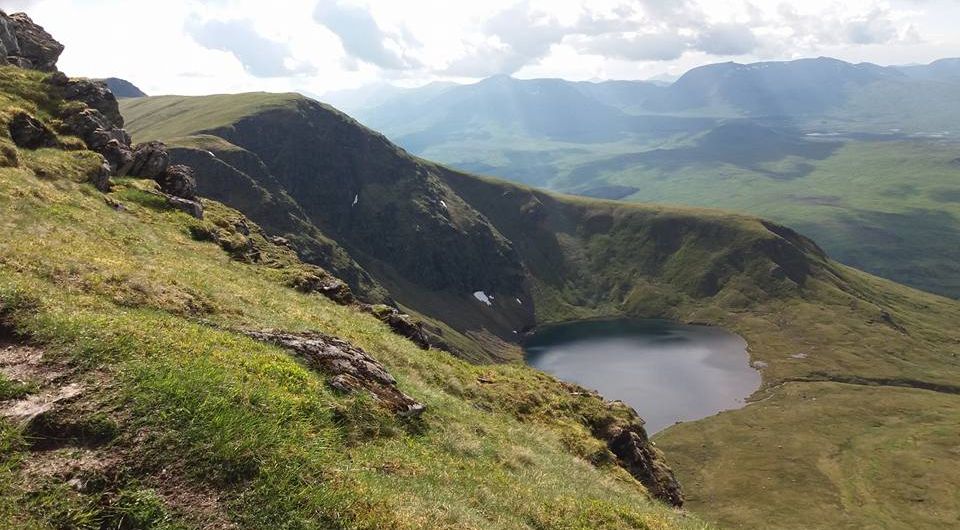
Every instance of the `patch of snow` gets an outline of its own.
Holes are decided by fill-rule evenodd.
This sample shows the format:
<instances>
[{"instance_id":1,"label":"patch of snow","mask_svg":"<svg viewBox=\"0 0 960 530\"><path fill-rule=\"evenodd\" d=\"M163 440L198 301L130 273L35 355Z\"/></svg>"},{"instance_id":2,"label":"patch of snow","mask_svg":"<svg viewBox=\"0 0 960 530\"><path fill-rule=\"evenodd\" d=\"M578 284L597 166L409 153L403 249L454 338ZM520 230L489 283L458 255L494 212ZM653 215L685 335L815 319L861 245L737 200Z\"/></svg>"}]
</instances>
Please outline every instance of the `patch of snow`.
<instances>
[{"instance_id":1,"label":"patch of snow","mask_svg":"<svg viewBox=\"0 0 960 530\"><path fill-rule=\"evenodd\" d=\"M215 154L211 151L207 150L206 153L212 158L216 158Z\"/></svg>"},{"instance_id":2,"label":"patch of snow","mask_svg":"<svg viewBox=\"0 0 960 530\"><path fill-rule=\"evenodd\" d=\"M359 196L357 193L353 199L352 206L356 206L358 203Z\"/></svg>"},{"instance_id":3,"label":"patch of snow","mask_svg":"<svg viewBox=\"0 0 960 530\"><path fill-rule=\"evenodd\" d=\"M803 352L799 352L801 353L796 353L791 355L790 357L794 359L804 359L808 357L808 354Z\"/></svg>"},{"instance_id":4,"label":"patch of snow","mask_svg":"<svg viewBox=\"0 0 960 530\"><path fill-rule=\"evenodd\" d=\"M448 208L448 207L444 200L440 200L440 203L445 209Z\"/></svg>"},{"instance_id":5,"label":"patch of snow","mask_svg":"<svg viewBox=\"0 0 960 530\"><path fill-rule=\"evenodd\" d=\"M522 305L522 303L521 299L517 298L516 297L516 302L520 305Z\"/></svg>"},{"instance_id":6,"label":"patch of snow","mask_svg":"<svg viewBox=\"0 0 960 530\"><path fill-rule=\"evenodd\" d=\"M477 291L473 293L474 297L481 302L489 306L492 306L492 302L493 296L488 296L485 292L481 290L482 291Z\"/></svg>"}]
</instances>

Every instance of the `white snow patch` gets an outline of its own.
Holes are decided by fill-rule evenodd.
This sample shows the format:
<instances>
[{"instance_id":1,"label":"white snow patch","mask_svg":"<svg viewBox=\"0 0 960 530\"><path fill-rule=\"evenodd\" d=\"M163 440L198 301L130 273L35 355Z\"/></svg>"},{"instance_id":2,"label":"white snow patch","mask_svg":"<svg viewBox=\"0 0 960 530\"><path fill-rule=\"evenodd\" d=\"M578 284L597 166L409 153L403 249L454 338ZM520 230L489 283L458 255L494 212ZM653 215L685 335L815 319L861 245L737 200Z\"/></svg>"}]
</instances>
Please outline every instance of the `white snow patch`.
<instances>
[{"instance_id":1,"label":"white snow patch","mask_svg":"<svg viewBox=\"0 0 960 530\"><path fill-rule=\"evenodd\" d=\"M352 206L356 206L358 203L359 196L357 193L353 199Z\"/></svg>"},{"instance_id":2,"label":"white snow patch","mask_svg":"<svg viewBox=\"0 0 960 530\"><path fill-rule=\"evenodd\" d=\"M522 305L523 304L521 300L522 299L516 298L516 302L520 305Z\"/></svg>"},{"instance_id":3,"label":"white snow patch","mask_svg":"<svg viewBox=\"0 0 960 530\"><path fill-rule=\"evenodd\" d=\"M440 200L440 203L445 209L448 208L448 207L444 200Z\"/></svg>"},{"instance_id":4,"label":"white snow patch","mask_svg":"<svg viewBox=\"0 0 960 530\"><path fill-rule=\"evenodd\" d=\"M216 158L215 154L211 151L207 150L206 153L212 158Z\"/></svg>"},{"instance_id":5,"label":"white snow patch","mask_svg":"<svg viewBox=\"0 0 960 530\"><path fill-rule=\"evenodd\" d=\"M488 306L492 306L492 302L490 301L494 298L492 296L488 296L485 292L481 290L482 291L477 291L473 293L474 297L481 302L487 304Z\"/></svg>"}]
</instances>

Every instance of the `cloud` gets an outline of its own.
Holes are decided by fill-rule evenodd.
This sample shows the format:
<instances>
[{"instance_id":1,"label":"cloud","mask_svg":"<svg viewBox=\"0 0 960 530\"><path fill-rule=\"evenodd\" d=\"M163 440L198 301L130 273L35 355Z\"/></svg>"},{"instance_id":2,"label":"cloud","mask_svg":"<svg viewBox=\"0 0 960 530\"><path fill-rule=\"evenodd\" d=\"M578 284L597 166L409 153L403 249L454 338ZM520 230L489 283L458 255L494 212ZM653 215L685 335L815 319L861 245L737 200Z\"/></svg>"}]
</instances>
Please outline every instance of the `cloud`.
<instances>
[{"instance_id":1,"label":"cloud","mask_svg":"<svg viewBox=\"0 0 960 530\"><path fill-rule=\"evenodd\" d=\"M897 40L899 36L898 30L886 12L878 9L874 9L866 15L846 22L845 32L848 42L856 44L871 44L886 43Z\"/></svg>"},{"instance_id":2,"label":"cloud","mask_svg":"<svg viewBox=\"0 0 960 530\"><path fill-rule=\"evenodd\" d=\"M314 9L314 20L328 29L338 37L346 53L352 58L378 66L382 68L395 70L419 67L418 62L387 46L391 42L401 49L404 44L415 46L419 44L405 29L398 35L389 34L382 30L368 10L356 6L346 5L337 0L321 0Z\"/></svg>"},{"instance_id":3,"label":"cloud","mask_svg":"<svg viewBox=\"0 0 960 530\"><path fill-rule=\"evenodd\" d=\"M591 38L583 39L576 44L576 48L581 52L634 61L668 61L678 59L691 47L687 38L671 32L632 35L618 34L606 34Z\"/></svg>"},{"instance_id":4,"label":"cloud","mask_svg":"<svg viewBox=\"0 0 960 530\"><path fill-rule=\"evenodd\" d=\"M706 27L699 35L696 41L696 49L712 55L744 55L754 51L758 45L757 39L751 28L740 24L718 24Z\"/></svg>"},{"instance_id":5,"label":"cloud","mask_svg":"<svg viewBox=\"0 0 960 530\"><path fill-rule=\"evenodd\" d=\"M289 48L286 44L269 39L259 34L250 20L212 20L202 21L194 17L186 20L185 30L197 43L209 49L224 51L231 53L240 61L246 71L257 77L282 77L300 74L314 74L316 69L309 65L295 65Z\"/></svg>"}]
</instances>

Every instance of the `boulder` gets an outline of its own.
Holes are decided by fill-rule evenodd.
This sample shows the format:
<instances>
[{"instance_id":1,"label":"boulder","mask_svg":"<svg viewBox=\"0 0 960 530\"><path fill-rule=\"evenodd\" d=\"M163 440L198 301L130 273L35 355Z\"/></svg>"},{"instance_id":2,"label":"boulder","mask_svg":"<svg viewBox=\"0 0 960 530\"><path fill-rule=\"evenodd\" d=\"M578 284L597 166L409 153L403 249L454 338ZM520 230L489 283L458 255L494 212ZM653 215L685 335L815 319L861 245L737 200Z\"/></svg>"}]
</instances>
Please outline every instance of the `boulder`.
<instances>
[{"instance_id":1,"label":"boulder","mask_svg":"<svg viewBox=\"0 0 960 530\"><path fill-rule=\"evenodd\" d=\"M112 184L110 178L113 173L113 169L108 161L101 154L102 163L99 165L88 174L88 181L92 184L101 192L109 192Z\"/></svg>"},{"instance_id":2,"label":"boulder","mask_svg":"<svg viewBox=\"0 0 960 530\"><path fill-rule=\"evenodd\" d=\"M107 143L97 150L107 161L113 175L120 176L128 175L134 160L133 154L129 147L116 139L110 139Z\"/></svg>"},{"instance_id":3,"label":"boulder","mask_svg":"<svg viewBox=\"0 0 960 530\"><path fill-rule=\"evenodd\" d=\"M111 140L116 140L124 146L130 146L130 136L125 130L114 126L111 121L98 110L91 108L83 108L65 115L64 123L70 132L81 138L91 150L99 151Z\"/></svg>"},{"instance_id":4,"label":"boulder","mask_svg":"<svg viewBox=\"0 0 960 530\"><path fill-rule=\"evenodd\" d=\"M97 110L104 115L113 127L122 128L124 123L117 100L110 90L105 82L89 79L79 78L68 80L63 87L63 96L65 100L82 102L89 107Z\"/></svg>"},{"instance_id":5,"label":"boulder","mask_svg":"<svg viewBox=\"0 0 960 530\"><path fill-rule=\"evenodd\" d=\"M15 57L19 55L19 44L16 35L14 22L0 9L0 65L10 64L8 57Z\"/></svg>"},{"instance_id":6,"label":"boulder","mask_svg":"<svg viewBox=\"0 0 960 530\"><path fill-rule=\"evenodd\" d=\"M24 13L15 13L8 16L0 10L0 17L3 21L0 31L0 40L3 44L6 63L47 72L56 71L56 63L64 47L40 26L36 24Z\"/></svg>"},{"instance_id":7,"label":"boulder","mask_svg":"<svg viewBox=\"0 0 960 530\"><path fill-rule=\"evenodd\" d=\"M329 385L337 390L348 393L365 390L391 411L400 416L419 416L426 407L398 389L396 380L390 375L384 366L362 349L347 342L318 332L308 333L290 333L267 330L265 331L252 331L245 333L254 339L274 344L287 349L303 359L312 368L330 375Z\"/></svg>"},{"instance_id":8,"label":"boulder","mask_svg":"<svg viewBox=\"0 0 960 530\"><path fill-rule=\"evenodd\" d=\"M166 198L169 205L182 211L198 219L203 219L204 211L203 207L199 200L190 200L170 195L166 195Z\"/></svg>"},{"instance_id":9,"label":"boulder","mask_svg":"<svg viewBox=\"0 0 960 530\"><path fill-rule=\"evenodd\" d=\"M196 198L197 190L197 186L193 171L189 166L181 165L174 165L169 167L155 179L164 193L185 199L192 200Z\"/></svg>"},{"instance_id":10,"label":"boulder","mask_svg":"<svg viewBox=\"0 0 960 530\"><path fill-rule=\"evenodd\" d=\"M54 147L58 145L57 137L48 127L38 120L25 112L17 112L11 120L8 127L11 138L18 147L29 149L36 149L46 147Z\"/></svg>"},{"instance_id":11,"label":"boulder","mask_svg":"<svg viewBox=\"0 0 960 530\"><path fill-rule=\"evenodd\" d=\"M376 305L372 306L367 306L370 313L378 319L388 325L393 332L408 338L419 347L426 350L430 348L430 342L422 323L392 307L385 305Z\"/></svg>"},{"instance_id":12,"label":"boulder","mask_svg":"<svg viewBox=\"0 0 960 530\"><path fill-rule=\"evenodd\" d=\"M128 174L138 177L143 178L155 179L164 173L169 168L170 158L166 146L162 142L156 141L152 141L136 145L133 150L133 163Z\"/></svg>"}]
</instances>

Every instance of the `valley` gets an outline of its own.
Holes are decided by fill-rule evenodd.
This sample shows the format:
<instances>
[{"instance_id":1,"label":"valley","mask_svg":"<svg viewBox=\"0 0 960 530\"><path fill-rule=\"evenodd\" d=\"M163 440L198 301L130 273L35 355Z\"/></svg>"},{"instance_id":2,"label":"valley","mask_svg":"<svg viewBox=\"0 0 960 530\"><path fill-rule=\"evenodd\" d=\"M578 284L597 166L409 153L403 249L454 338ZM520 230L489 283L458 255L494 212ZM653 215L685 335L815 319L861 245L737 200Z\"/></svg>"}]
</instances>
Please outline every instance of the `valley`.
<instances>
[{"instance_id":1,"label":"valley","mask_svg":"<svg viewBox=\"0 0 960 530\"><path fill-rule=\"evenodd\" d=\"M946 528L960 523L960 468L956 467L960 414L960 301L956 300L957 157L949 128L955 120L956 61L892 68L825 58L748 64L722 63L695 68L674 83L522 81L501 74L469 86L449 83L340 96L384 113L355 117L300 93L255 92L150 96L123 79L70 78L56 67L64 46L26 15L0 13L0 364L0 528L108 530L260 529L469 529ZM211 40L255 27L191 18L184 23L220 60L236 52ZM246 73L313 75L268 40L244 39L255 49L282 59L283 71L263 71L264 60L241 64ZM337 6L322 4L313 17L333 25Z\"/></svg>"},{"instance_id":2,"label":"valley","mask_svg":"<svg viewBox=\"0 0 960 530\"><path fill-rule=\"evenodd\" d=\"M846 264L928 291L955 298L960 297L957 245L960 235L960 211L953 197L960 192L960 141L954 126L960 102L950 60L904 70L824 59L744 65L723 63L695 69L669 88L642 82L571 83L560 80L489 79L472 85L409 89L372 104L343 100L359 119L420 156L466 170L567 193L627 201L725 208L758 215L790 226L819 242L831 256ZM523 112L510 112L511 105L521 105Z\"/></svg>"}]
</instances>

